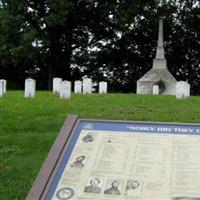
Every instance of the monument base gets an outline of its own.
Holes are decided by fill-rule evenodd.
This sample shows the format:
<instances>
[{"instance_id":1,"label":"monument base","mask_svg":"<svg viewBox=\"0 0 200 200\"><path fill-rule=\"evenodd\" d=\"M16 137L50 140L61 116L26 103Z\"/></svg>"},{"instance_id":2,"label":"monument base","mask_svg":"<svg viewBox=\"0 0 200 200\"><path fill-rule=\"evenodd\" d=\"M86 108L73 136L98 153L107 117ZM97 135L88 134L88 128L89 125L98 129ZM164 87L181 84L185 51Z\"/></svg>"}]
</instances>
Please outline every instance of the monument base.
<instances>
[{"instance_id":1,"label":"monument base","mask_svg":"<svg viewBox=\"0 0 200 200\"><path fill-rule=\"evenodd\" d=\"M153 94L153 87L154 85L158 85L159 87L159 94L168 95L176 95L176 85L177 81L176 80L167 69L155 69L153 68L145 74L142 78L137 81L137 94Z\"/></svg>"}]
</instances>

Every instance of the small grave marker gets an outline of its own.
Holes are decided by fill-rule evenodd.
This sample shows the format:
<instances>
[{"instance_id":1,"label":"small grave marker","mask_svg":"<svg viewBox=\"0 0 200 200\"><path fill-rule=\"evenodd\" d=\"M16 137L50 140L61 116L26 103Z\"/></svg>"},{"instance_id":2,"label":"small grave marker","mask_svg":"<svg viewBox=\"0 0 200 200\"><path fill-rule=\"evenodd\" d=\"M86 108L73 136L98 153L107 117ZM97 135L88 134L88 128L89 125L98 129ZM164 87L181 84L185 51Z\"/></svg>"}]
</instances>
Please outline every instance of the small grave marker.
<instances>
[{"instance_id":1,"label":"small grave marker","mask_svg":"<svg viewBox=\"0 0 200 200\"><path fill-rule=\"evenodd\" d=\"M159 86L158 85L154 85L153 88L153 95L159 95Z\"/></svg>"},{"instance_id":2,"label":"small grave marker","mask_svg":"<svg viewBox=\"0 0 200 200\"><path fill-rule=\"evenodd\" d=\"M60 94L60 98L63 99L67 99L71 98L71 82L69 81L62 81L61 85Z\"/></svg>"},{"instance_id":3,"label":"small grave marker","mask_svg":"<svg viewBox=\"0 0 200 200\"><path fill-rule=\"evenodd\" d=\"M35 96L36 86L36 81L33 79L29 78L25 80L25 92L24 96L27 98L33 98Z\"/></svg>"},{"instance_id":4,"label":"small grave marker","mask_svg":"<svg viewBox=\"0 0 200 200\"><path fill-rule=\"evenodd\" d=\"M76 82L75 80L74 87L74 93L82 93L82 82L78 80Z\"/></svg>"},{"instance_id":5,"label":"small grave marker","mask_svg":"<svg viewBox=\"0 0 200 200\"><path fill-rule=\"evenodd\" d=\"M62 78L55 77L57 78L53 78L53 93L59 94L61 86Z\"/></svg>"},{"instance_id":6,"label":"small grave marker","mask_svg":"<svg viewBox=\"0 0 200 200\"><path fill-rule=\"evenodd\" d=\"M91 94L92 92L92 79L88 78L84 78L86 79L83 79L83 94Z\"/></svg>"},{"instance_id":7,"label":"small grave marker","mask_svg":"<svg viewBox=\"0 0 200 200\"><path fill-rule=\"evenodd\" d=\"M187 82L183 81L179 81L178 83L177 81L176 88L176 98L179 99L185 99L189 97L190 95L190 86Z\"/></svg>"},{"instance_id":8,"label":"small grave marker","mask_svg":"<svg viewBox=\"0 0 200 200\"><path fill-rule=\"evenodd\" d=\"M0 97L2 97L4 93L4 84L3 80L0 80Z\"/></svg>"},{"instance_id":9,"label":"small grave marker","mask_svg":"<svg viewBox=\"0 0 200 200\"><path fill-rule=\"evenodd\" d=\"M100 82L99 85L99 92L100 94L107 93L107 82Z\"/></svg>"}]
</instances>

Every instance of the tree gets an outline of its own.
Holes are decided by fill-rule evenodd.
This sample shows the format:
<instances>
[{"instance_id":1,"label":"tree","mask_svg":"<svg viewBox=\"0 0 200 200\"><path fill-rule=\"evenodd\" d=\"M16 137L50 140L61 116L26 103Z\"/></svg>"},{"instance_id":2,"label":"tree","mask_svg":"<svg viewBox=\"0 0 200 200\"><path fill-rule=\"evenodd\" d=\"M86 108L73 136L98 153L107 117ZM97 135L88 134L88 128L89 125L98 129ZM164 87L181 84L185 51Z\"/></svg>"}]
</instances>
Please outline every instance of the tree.
<instances>
[{"instance_id":1,"label":"tree","mask_svg":"<svg viewBox=\"0 0 200 200\"><path fill-rule=\"evenodd\" d=\"M21 4L19 4L15 1L10 1L6 3L4 1L0 10L0 36L1 34L0 41L0 58L1 72L2 76L12 82L14 88L22 87L21 81L24 79L26 71L31 70L35 61L35 55L36 53L34 49L31 45L32 38L35 37L35 33L31 31L31 36L30 33L30 29L27 28L27 24L25 22L24 15L23 17L24 10Z\"/></svg>"}]
</instances>

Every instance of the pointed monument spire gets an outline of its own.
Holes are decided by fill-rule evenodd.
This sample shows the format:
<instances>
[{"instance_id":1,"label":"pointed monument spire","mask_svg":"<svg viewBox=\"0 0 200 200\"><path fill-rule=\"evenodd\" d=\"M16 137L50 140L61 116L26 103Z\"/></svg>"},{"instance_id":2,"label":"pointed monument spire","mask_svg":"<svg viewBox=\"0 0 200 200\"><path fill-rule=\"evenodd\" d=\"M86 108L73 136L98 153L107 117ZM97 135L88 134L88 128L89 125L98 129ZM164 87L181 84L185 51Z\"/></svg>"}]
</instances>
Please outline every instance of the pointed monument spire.
<instances>
[{"instance_id":1,"label":"pointed monument spire","mask_svg":"<svg viewBox=\"0 0 200 200\"><path fill-rule=\"evenodd\" d=\"M154 70L155 68L158 69L156 68L162 69L166 69L167 67L167 62L164 55L165 53L164 54L163 38L163 18L160 18L159 21L159 27L158 38L158 42L156 52L156 57L153 61L153 66Z\"/></svg>"},{"instance_id":2,"label":"pointed monument spire","mask_svg":"<svg viewBox=\"0 0 200 200\"><path fill-rule=\"evenodd\" d=\"M163 46L163 20L161 17L159 20L159 27L158 40L158 46Z\"/></svg>"},{"instance_id":3,"label":"pointed monument spire","mask_svg":"<svg viewBox=\"0 0 200 200\"><path fill-rule=\"evenodd\" d=\"M159 26L158 39L158 43L156 53L156 59L163 59L165 58L164 55L163 39L163 18L160 18L159 21Z\"/></svg>"}]
</instances>

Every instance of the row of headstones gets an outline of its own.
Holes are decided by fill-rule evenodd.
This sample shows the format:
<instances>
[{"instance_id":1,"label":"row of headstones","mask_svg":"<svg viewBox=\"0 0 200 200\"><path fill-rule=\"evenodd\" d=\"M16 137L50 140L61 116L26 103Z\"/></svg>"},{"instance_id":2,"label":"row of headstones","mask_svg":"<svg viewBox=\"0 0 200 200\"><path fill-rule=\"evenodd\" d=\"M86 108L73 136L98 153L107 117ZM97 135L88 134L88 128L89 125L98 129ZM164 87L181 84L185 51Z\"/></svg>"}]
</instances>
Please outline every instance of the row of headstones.
<instances>
[{"instance_id":1,"label":"row of headstones","mask_svg":"<svg viewBox=\"0 0 200 200\"><path fill-rule=\"evenodd\" d=\"M53 81L53 92L59 94L61 99L62 98L70 98L71 96L71 82L67 81L62 81L62 79L60 78L54 78ZM86 79L83 79L83 82L79 81L75 81L74 88L74 93L92 94L92 80L88 78L84 78ZM176 85L176 98L179 99L184 99L190 96L190 86L187 82L183 81L179 81ZM36 85L36 81L33 79L26 79L25 82L25 97L34 97L35 95ZM7 81L4 79L0 79L0 97L4 95L6 93L6 89ZM99 93L107 93L107 82L100 82L99 85ZM159 92L159 86L154 84L153 89L153 94L158 96Z\"/></svg>"},{"instance_id":2,"label":"row of headstones","mask_svg":"<svg viewBox=\"0 0 200 200\"><path fill-rule=\"evenodd\" d=\"M69 81L62 81L62 79L60 78L54 78L53 81L53 93L55 93L59 94L60 98L66 99L71 98L71 82ZM86 79L83 79L83 85L81 81L75 81L74 88L74 93L92 94L92 80L88 78L84 78ZM36 81L33 79L26 79L25 82L25 97L33 97L35 96L36 86ZM99 85L99 93L107 93L107 82L100 82Z\"/></svg>"},{"instance_id":3,"label":"row of headstones","mask_svg":"<svg viewBox=\"0 0 200 200\"><path fill-rule=\"evenodd\" d=\"M33 97L35 96L36 82L35 80L31 79L26 79L25 82L25 97ZM1 97L6 93L7 89L7 81L4 79L0 79L0 97Z\"/></svg>"},{"instance_id":4,"label":"row of headstones","mask_svg":"<svg viewBox=\"0 0 200 200\"><path fill-rule=\"evenodd\" d=\"M179 99L185 99L189 97L190 95L190 84L186 83L188 82L183 81L179 81L178 83L177 81L176 88L176 98ZM159 87L158 85L154 85L153 88L153 94L155 95L159 95Z\"/></svg>"},{"instance_id":5,"label":"row of headstones","mask_svg":"<svg viewBox=\"0 0 200 200\"><path fill-rule=\"evenodd\" d=\"M7 81L4 79L0 79L0 97L2 97L6 92L7 85Z\"/></svg>"},{"instance_id":6,"label":"row of headstones","mask_svg":"<svg viewBox=\"0 0 200 200\"><path fill-rule=\"evenodd\" d=\"M71 82L69 81L64 80L64 81L60 78L53 78L53 93L56 93L60 95L60 98L70 98L71 96ZM92 79L88 78L86 78L82 81L78 80L74 82L74 93L92 94ZM100 82L99 85L99 92L100 94L107 93L107 82Z\"/></svg>"}]
</instances>

